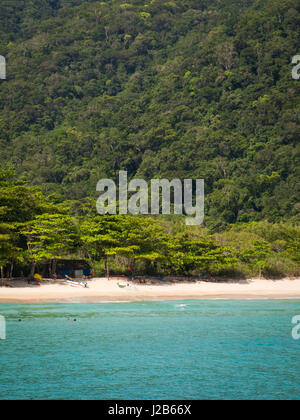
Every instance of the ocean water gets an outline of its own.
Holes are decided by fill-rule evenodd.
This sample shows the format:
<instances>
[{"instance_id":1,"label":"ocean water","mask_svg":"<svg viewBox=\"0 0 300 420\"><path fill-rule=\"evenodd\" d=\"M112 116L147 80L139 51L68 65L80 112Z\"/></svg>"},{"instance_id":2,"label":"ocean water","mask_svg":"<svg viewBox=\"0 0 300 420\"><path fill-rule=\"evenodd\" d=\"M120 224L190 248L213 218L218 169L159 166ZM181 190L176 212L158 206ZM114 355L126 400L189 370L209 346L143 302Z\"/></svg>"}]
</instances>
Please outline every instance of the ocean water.
<instances>
[{"instance_id":1,"label":"ocean water","mask_svg":"<svg viewBox=\"0 0 300 420\"><path fill-rule=\"evenodd\" d=\"M0 399L192 399L300 399L300 341L292 338L292 318L300 313L300 300L263 301L249 300L189 300L183 301L84 304L80 303L56 304L0 304L0 314L6 318L7 340L0 340ZM76 318L76 322L67 321L67 317Z\"/></svg>"}]
</instances>

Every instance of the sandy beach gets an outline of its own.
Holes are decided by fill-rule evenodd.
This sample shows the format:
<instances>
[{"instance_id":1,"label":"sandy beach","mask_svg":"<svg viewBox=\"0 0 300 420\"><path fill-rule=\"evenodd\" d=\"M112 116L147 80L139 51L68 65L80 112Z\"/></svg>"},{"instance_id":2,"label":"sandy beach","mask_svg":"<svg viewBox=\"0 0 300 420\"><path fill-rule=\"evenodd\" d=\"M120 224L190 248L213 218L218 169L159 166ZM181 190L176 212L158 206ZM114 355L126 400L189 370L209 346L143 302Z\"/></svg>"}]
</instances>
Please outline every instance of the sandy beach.
<instances>
[{"instance_id":1,"label":"sandy beach","mask_svg":"<svg viewBox=\"0 0 300 420\"><path fill-rule=\"evenodd\" d=\"M193 282L168 283L148 284L137 284L128 282L128 286L124 288L120 288L118 283L128 281L123 279L113 279L97 278L88 281L88 288L75 288L63 282L50 283L46 282L40 286L28 286L25 282L18 285L18 287L8 287L0 288L0 302L21 302L25 303L46 302L90 302L123 301L164 300L203 299L286 299L291 298L300 299L300 279L267 280L259 279L244 280L239 282L233 281L231 282L213 283L201 281Z\"/></svg>"}]
</instances>

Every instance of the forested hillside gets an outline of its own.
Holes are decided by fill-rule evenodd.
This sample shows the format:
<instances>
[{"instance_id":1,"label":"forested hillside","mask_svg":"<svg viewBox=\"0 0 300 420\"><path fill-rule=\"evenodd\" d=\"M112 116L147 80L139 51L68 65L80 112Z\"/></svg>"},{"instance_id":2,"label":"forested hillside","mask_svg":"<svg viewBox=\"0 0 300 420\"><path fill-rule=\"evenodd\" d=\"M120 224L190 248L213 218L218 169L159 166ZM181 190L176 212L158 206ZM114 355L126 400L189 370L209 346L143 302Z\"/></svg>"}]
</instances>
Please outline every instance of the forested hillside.
<instances>
[{"instance_id":1,"label":"forested hillside","mask_svg":"<svg viewBox=\"0 0 300 420\"><path fill-rule=\"evenodd\" d=\"M77 199L96 196L96 183L101 178L116 178L119 169L128 171L130 177L204 178L206 187L206 226L219 231L234 223L267 220L271 222L298 221L300 209L299 159L300 81L291 79L292 57L299 52L300 4L298 0L152 0L148 2L140 0L112 0L101 2L74 0L2 0L0 8L0 54L7 59L7 81L0 81L0 133L1 163L3 167L14 167L18 175L26 178L32 184L41 186L45 194L55 193L62 198Z\"/></svg>"}]
</instances>

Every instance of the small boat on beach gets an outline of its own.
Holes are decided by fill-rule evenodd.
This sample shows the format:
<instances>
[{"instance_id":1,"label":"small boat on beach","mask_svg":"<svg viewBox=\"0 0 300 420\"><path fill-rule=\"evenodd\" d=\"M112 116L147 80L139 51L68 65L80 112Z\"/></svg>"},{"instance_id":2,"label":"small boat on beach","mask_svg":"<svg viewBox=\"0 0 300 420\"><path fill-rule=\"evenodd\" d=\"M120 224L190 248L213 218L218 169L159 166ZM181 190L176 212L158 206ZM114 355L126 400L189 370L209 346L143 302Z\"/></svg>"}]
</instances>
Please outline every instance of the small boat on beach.
<instances>
[{"instance_id":1,"label":"small boat on beach","mask_svg":"<svg viewBox=\"0 0 300 420\"><path fill-rule=\"evenodd\" d=\"M130 286L128 283L120 282L117 283L120 288L126 288Z\"/></svg>"},{"instance_id":2,"label":"small boat on beach","mask_svg":"<svg viewBox=\"0 0 300 420\"><path fill-rule=\"evenodd\" d=\"M66 275L67 281L67 282L70 286L75 287L79 287L88 288L88 284L85 282L80 282L73 279L67 276Z\"/></svg>"}]
</instances>

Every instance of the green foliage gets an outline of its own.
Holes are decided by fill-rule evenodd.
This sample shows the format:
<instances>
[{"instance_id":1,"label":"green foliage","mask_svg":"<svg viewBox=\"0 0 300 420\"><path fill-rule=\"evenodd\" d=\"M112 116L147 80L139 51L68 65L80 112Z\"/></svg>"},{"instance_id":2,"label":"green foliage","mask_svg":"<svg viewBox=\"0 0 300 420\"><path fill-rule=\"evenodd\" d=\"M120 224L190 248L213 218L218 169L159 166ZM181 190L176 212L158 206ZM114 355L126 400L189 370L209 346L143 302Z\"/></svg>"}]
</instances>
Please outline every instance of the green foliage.
<instances>
[{"instance_id":1,"label":"green foliage","mask_svg":"<svg viewBox=\"0 0 300 420\"><path fill-rule=\"evenodd\" d=\"M7 170L0 171L1 194L0 219L0 259L1 277L11 277L15 267L19 272L31 265L31 276L38 264L49 264L51 274L55 273L57 260L68 258L86 259L93 267L103 261L108 275L112 264L121 272L126 273L173 275L177 274L198 276L203 274L218 275L224 274L250 276L256 275L275 276L295 276L300 274L299 268L300 228L292 224L273 224L266 222L256 222L232 225L230 230L215 234L202 227L187 227L183 219L174 216L154 218L150 217L114 215L98 216L95 211L95 202L87 200L59 202L60 196L52 195L46 198L41 192L22 181L15 180L13 173Z\"/></svg>"},{"instance_id":2,"label":"green foliage","mask_svg":"<svg viewBox=\"0 0 300 420\"><path fill-rule=\"evenodd\" d=\"M247 275L262 275L279 277L284 275L291 276L296 276L300 274L299 244L300 232L299 226L288 223L273 224L265 222L254 222L246 224L236 224L232 226L231 230L215 235L215 238L218 243L231 247L240 264L239 269Z\"/></svg>"},{"instance_id":3,"label":"green foliage","mask_svg":"<svg viewBox=\"0 0 300 420\"><path fill-rule=\"evenodd\" d=\"M8 80L0 82L0 135L1 161L13 163L17 172L41 187L46 194L58 193L70 201L88 197L95 199L95 185L100 178L115 178L119 169L126 169L131 177L204 178L206 183L206 226L220 232L236 221L242 223L267 219L273 223L283 220L299 220L299 102L300 84L291 77L291 57L299 52L298 34L300 21L299 1L250 0L241 2L208 0L165 1L157 0L146 4L141 0L134 0L129 3L120 0L101 2L77 0L41 0L23 1L11 0L1 5L0 28L0 53L8 59Z\"/></svg>"},{"instance_id":4,"label":"green foliage","mask_svg":"<svg viewBox=\"0 0 300 420\"><path fill-rule=\"evenodd\" d=\"M291 58L299 52L300 9L298 0L250 0L237 2L212 0L152 1L133 0L129 3L118 0L101 2L77 0L12 0L1 3L0 30L0 54L7 58L7 80L0 82L0 163L4 167L0 171L0 274L10 276L15 265L21 268L44 261L52 262L58 258L74 256L87 258L92 264L105 260L107 272L112 261L119 260L122 268L130 266L132 271L171 274L178 273L199 275L202 271L217 274L231 270L246 275L299 275L300 246L299 215L300 210L299 171L300 84L291 77ZM99 217L95 211L95 187L100 178L116 179L119 169L128 171L130 178L204 178L206 186L205 228L187 229L179 218ZM11 166L20 178L15 179Z\"/></svg>"},{"instance_id":5,"label":"green foliage","mask_svg":"<svg viewBox=\"0 0 300 420\"><path fill-rule=\"evenodd\" d=\"M95 218L85 219L81 226L81 240L87 255L91 261L101 258L105 258L107 271L108 257L116 256L125 257L128 263L131 267L131 271L134 272L137 260L143 260L152 263L163 260L163 249L167 246L166 242L167 238L162 228L154 219L129 216L99 216Z\"/></svg>"},{"instance_id":6,"label":"green foliage","mask_svg":"<svg viewBox=\"0 0 300 420\"><path fill-rule=\"evenodd\" d=\"M0 257L1 277L4 277L4 267L10 266L9 275L11 277L14 264L22 263L26 260L26 249L22 238L21 229L22 225L31 219L47 210L50 210L53 206L43 197L42 193L33 188L29 187L24 181L15 181L13 171L2 169L0 171Z\"/></svg>"},{"instance_id":7,"label":"green foliage","mask_svg":"<svg viewBox=\"0 0 300 420\"><path fill-rule=\"evenodd\" d=\"M61 214L49 214L45 213L28 222L25 226L21 233L26 236L28 249L29 259L35 262L44 262L48 260L57 259L65 256L76 250L76 246L79 240L75 226L70 216Z\"/></svg>"}]
</instances>

